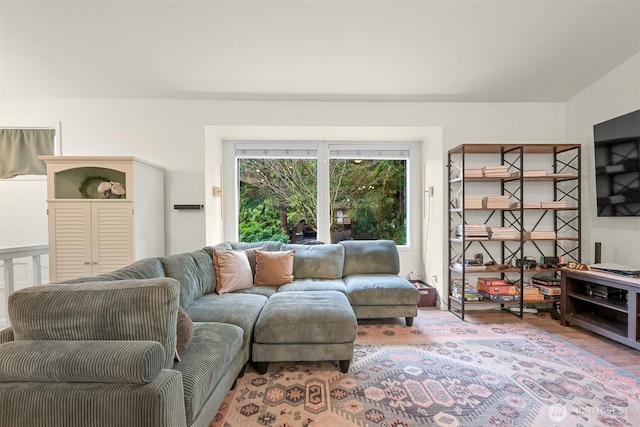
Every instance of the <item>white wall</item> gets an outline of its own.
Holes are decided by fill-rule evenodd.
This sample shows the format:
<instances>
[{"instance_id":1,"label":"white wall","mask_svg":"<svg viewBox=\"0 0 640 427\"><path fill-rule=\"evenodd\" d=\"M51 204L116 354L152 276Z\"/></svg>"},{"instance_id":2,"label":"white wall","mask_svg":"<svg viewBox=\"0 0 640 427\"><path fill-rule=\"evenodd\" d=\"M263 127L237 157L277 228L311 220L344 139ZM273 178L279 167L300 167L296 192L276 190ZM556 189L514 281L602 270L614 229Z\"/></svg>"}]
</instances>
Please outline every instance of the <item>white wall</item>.
<instances>
[{"instance_id":1,"label":"white wall","mask_svg":"<svg viewBox=\"0 0 640 427\"><path fill-rule=\"evenodd\" d=\"M593 136L593 125L635 110L640 109L640 54L637 54L580 92L566 103L566 140L583 144L582 156L583 200L582 220L583 238L583 262L594 263L594 242L602 242L602 261L631 266L640 267L640 217L597 217L596 205Z\"/></svg>"},{"instance_id":2,"label":"white wall","mask_svg":"<svg viewBox=\"0 0 640 427\"><path fill-rule=\"evenodd\" d=\"M421 263L426 252L427 280L434 276L442 291L445 284L447 243L446 238L446 151L460 143L487 142L499 143L518 142L546 142L555 143L564 141L564 103L454 103L330 102L268 102L177 100L148 100L0 99L0 112L3 122L46 121L61 121L62 155L119 155L136 156L163 166L167 169L165 180L166 253L178 253L202 247L206 242L205 211L177 211L172 208L174 204L213 204L210 185L205 186L205 128L226 126L250 128L256 126L299 127L357 127L361 128L392 127L438 128L437 137L425 138L422 152L425 176L435 188L428 204L432 217L429 223L428 244L410 262ZM402 271L425 271L424 265L409 265L402 259Z\"/></svg>"}]
</instances>

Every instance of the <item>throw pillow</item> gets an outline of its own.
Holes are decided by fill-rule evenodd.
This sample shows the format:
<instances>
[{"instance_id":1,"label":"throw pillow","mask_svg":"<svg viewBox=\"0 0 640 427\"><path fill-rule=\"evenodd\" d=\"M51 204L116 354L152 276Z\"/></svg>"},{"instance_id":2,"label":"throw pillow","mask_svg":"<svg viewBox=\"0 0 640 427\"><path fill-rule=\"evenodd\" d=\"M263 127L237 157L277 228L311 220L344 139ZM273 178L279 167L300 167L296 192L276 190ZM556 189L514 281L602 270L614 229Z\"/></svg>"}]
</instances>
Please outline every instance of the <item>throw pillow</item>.
<instances>
[{"instance_id":1,"label":"throw pillow","mask_svg":"<svg viewBox=\"0 0 640 427\"><path fill-rule=\"evenodd\" d=\"M193 332L194 326L191 318L181 306L179 306L178 311L176 334L177 336L177 341L174 360L181 361L181 357L189 347Z\"/></svg>"},{"instance_id":2,"label":"throw pillow","mask_svg":"<svg viewBox=\"0 0 640 427\"><path fill-rule=\"evenodd\" d=\"M255 248L245 249L243 250L247 255L252 272L252 276L255 277L256 269L256 257L255 252L259 250L263 251L267 251L267 246L262 246Z\"/></svg>"},{"instance_id":3,"label":"throw pillow","mask_svg":"<svg viewBox=\"0 0 640 427\"><path fill-rule=\"evenodd\" d=\"M286 251L256 251L256 266L255 285L258 286L270 285L277 286L292 282L293 280L293 266L294 250Z\"/></svg>"},{"instance_id":4,"label":"throw pillow","mask_svg":"<svg viewBox=\"0 0 640 427\"><path fill-rule=\"evenodd\" d=\"M253 275L247 254L243 251L223 250L214 250L214 255L213 259L216 276L216 290L219 295L241 289L251 288L253 285Z\"/></svg>"}]
</instances>

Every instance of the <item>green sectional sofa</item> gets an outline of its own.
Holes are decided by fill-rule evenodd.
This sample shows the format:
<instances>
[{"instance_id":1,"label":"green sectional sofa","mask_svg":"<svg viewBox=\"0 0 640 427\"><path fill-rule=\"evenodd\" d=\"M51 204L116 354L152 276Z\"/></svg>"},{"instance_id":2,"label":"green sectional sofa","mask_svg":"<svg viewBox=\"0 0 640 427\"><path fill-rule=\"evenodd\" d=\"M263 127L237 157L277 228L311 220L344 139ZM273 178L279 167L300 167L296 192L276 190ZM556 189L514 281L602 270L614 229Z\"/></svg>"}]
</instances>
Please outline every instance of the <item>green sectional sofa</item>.
<instances>
[{"instance_id":1,"label":"green sectional sofa","mask_svg":"<svg viewBox=\"0 0 640 427\"><path fill-rule=\"evenodd\" d=\"M408 327L417 313L419 293L411 283L399 277L399 259L396 245L390 241L352 241L323 245L291 245L274 242L249 243L229 242L187 253L141 260L111 273L73 280L64 283L24 288L9 297L9 315L12 327L0 331L0 426L24 426L208 426L224 398L251 360L254 331L262 310L271 295L292 292L338 291L346 296L357 318L405 317ZM292 281L278 286L252 286L233 292L218 294L213 258L214 250L241 250L264 246L269 251L294 251ZM193 328L187 348L179 361L175 358L180 307L187 313ZM318 360L331 357L318 353Z\"/></svg>"}]
</instances>

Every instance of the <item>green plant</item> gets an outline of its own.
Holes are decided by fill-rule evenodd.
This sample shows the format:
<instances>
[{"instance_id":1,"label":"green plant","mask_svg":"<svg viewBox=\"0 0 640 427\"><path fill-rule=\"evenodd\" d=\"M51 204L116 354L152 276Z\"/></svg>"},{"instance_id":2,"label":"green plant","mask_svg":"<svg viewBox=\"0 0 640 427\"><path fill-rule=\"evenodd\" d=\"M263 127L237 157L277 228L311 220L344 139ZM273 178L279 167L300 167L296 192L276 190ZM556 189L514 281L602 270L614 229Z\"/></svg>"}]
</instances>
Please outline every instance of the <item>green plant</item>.
<instances>
[{"instance_id":1,"label":"green plant","mask_svg":"<svg viewBox=\"0 0 640 427\"><path fill-rule=\"evenodd\" d=\"M87 176L81 183L79 189L80 195L81 193L82 198L87 199L91 199L95 198L89 195L88 190L90 185L95 182L110 182L110 179L102 176Z\"/></svg>"}]
</instances>

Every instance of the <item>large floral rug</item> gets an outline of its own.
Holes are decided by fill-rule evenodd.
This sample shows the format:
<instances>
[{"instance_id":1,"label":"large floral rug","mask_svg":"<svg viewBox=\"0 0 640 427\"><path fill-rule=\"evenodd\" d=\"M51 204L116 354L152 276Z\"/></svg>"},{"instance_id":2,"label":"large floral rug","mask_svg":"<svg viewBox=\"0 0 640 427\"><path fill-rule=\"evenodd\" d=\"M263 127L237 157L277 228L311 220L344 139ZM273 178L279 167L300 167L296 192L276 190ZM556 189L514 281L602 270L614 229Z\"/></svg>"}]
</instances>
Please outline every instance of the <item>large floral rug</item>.
<instances>
[{"instance_id":1,"label":"large floral rug","mask_svg":"<svg viewBox=\"0 0 640 427\"><path fill-rule=\"evenodd\" d=\"M350 371L343 375L333 362L272 363L266 375L259 375L250 367L226 398L210 427L270 426L285 427L353 426L364 427L453 426L640 426L640 379L580 349L533 326L521 323L483 324L452 322L416 325L412 328L396 325L360 325Z\"/></svg>"}]
</instances>

